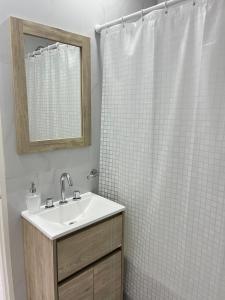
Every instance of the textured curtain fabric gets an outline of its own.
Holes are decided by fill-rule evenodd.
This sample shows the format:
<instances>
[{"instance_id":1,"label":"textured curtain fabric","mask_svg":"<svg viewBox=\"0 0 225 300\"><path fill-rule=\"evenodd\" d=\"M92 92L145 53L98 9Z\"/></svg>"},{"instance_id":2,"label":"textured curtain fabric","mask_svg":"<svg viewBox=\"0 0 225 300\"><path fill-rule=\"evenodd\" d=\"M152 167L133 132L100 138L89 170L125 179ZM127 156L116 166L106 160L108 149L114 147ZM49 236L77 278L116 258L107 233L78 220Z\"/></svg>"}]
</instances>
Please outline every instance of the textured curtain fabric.
<instances>
[{"instance_id":1,"label":"textured curtain fabric","mask_svg":"<svg viewBox=\"0 0 225 300\"><path fill-rule=\"evenodd\" d=\"M43 51L40 55L33 56L29 55L25 60L26 70L26 76L28 100L29 124L30 141L58 139L80 137L82 136L81 123L81 80L80 76L81 72L80 63L80 48L68 45L60 44L57 49Z\"/></svg>"},{"instance_id":2,"label":"textured curtain fabric","mask_svg":"<svg viewBox=\"0 0 225 300\"><path fill-rule=\"evenodd\" d=\"M167 14L162 10L154 11L137 22L120 25L103 31L101 35L101 46L103 70L103 93L100 168L100 194L125 205L127 209L125 227L125 294L127 299L138 300L225 300L225 294L225 0L196 0L196 5L191 1L186 1L177 6L170 7Z\"/></svg>"}]
</instances>

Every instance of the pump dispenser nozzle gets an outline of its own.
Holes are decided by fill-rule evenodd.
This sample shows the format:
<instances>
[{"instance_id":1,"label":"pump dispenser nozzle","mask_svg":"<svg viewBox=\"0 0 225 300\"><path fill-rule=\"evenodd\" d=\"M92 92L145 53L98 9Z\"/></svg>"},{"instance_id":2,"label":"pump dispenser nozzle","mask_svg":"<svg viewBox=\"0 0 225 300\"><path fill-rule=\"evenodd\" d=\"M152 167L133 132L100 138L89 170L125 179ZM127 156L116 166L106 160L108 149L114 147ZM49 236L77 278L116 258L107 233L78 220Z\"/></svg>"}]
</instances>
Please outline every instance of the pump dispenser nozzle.
<instances>
[{"instance_id":1,"label":"pump dispenser nozzle","mask_svg":"<svg viewBox=\"0 0 225 300\"><path fill-rule=\"evenodd\" d=\"M31 182L30 193L34 194L35 192L36 194L36 187L34 182Z\"/></svg>"}]
</instances>

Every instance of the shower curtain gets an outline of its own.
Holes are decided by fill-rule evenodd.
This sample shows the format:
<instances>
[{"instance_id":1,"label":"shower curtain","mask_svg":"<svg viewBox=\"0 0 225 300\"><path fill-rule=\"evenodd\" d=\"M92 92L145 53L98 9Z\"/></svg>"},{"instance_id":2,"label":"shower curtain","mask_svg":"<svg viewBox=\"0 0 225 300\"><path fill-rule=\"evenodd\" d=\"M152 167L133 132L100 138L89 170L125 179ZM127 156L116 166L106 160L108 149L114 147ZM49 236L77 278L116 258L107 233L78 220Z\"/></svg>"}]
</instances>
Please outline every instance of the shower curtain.
<instances>
[{"instance_id":1,"label":"shower curtain","mask_svg":"<svg viewBox=\"0 0 225 300\"><path fill-rule=\"evenodd\" d=\"M125 218L125 299L140 300L225 300L225 294L225 0L196 0L194 6L192 1L185 1L174 7L169 7L167 15L164 9L152 12L143 19L104 30L101 35L101 49L103 69L103 91L101 137L100 172L99 190L102 195L125 205L127 210Z\"/></svg>"},{"instance_id":2,"label":"shower curtain","mask_svg":"<svg viewBox=\"0 0 225 300\"><path fill-rule=\"evenodd\" d=\"M80 48L73 46L64 44L60 44L56 49L42 51L39 55L28 54L25 59L27 92L28 99L29 131L31 141L81 137L82 134L81 129L81 85L80 76L81 72L80 63Z\"/></svg>"}]
</instances>

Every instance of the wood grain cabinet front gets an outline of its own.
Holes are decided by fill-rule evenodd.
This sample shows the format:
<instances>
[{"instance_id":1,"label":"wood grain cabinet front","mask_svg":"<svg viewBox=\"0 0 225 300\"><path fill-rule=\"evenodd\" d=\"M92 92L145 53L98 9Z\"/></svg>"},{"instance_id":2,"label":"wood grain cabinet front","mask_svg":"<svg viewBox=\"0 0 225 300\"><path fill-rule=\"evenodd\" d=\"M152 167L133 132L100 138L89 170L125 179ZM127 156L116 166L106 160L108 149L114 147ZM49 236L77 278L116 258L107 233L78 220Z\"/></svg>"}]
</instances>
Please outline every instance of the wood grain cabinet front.
<instances>
[{"instance_id":1,"label":"wood grain cabinet front","mask_svg":"<svg viewBox=\"0 0 225 300\"><path fill-rule=\"evenodd\" d=\"M122 254L120 250L97 263L92 267L62 284L59 284L58 292L59 296L59 300L122 300L122 271L121 266Z\"/></svg>"},{"instance_id":2,"label":"wood grain cabinet front","mask_svg":"<svg viewBox=\"0 0 225 300\"><path fill-rule=\"evenodd\" d=\"M109 218L61 238L54 240L49 239L30 223L24 219L23 220L25 263L28 300L122 300L123 250L123 213L118 214Z\"/></svg>"},{"instance_id":3,"label":"wood grain cabinet front","mask_svg":"<svg viewBox=\"0 0 225 300\"><path fill-rule=\"evenodd\" d=\"M59 300L93 300L94 287L93 276L93 269L89 269L91 270L86 271L79 275L78 275L72 279L71 279L60 285L59 284L58 292L59 296Z\"/></svg>"},{"instance_id":4,"label":"wood grain cabinet front","mask_svg":"<svg viewBox=\"0 0 225 300\"><path fill-rule=\"evenodd\" d=\"M122 299L122 254L120 250L118 252L105 259L97 264L94 268L94 300L118 300Z\"/></svg>"},{"instance_id":5,"label":"wood grain cabinet front","mask_svg":"<svg viewBox=\"0 0 225 300\"><path fill-rule=\"evenodd\" d=\"M104 256L108 254L122 245L122 215L119 215L99 224L91 226L87 229L81 231L76 234L61 240L57 241L58 273L58 282L64 279L99 259Z\"/></svg>"}]
</instances>

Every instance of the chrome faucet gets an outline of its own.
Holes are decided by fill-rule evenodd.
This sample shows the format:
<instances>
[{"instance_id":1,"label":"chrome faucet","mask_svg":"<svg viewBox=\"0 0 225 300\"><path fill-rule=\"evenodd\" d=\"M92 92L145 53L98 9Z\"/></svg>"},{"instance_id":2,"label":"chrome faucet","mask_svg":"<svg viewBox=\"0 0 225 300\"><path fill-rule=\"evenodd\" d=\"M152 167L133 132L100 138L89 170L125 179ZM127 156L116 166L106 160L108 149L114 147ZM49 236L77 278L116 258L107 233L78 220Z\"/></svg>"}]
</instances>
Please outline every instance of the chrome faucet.
<instances>
[{"instance_id":1,"label":"chrome faucet","mask_svg":"<svg viewBox=\"0 0 225 300\"><path fill-rule=\"evenodd\" d=\"M61 200L59 202L60 206L62 204L64 204L68 202L66 199L65 194L65 180L66 178L69 185L70 186L74 185L73 184L71 177L69 173L63 173L60 178L61 192Z\"/></svg>"}]
</instances>

